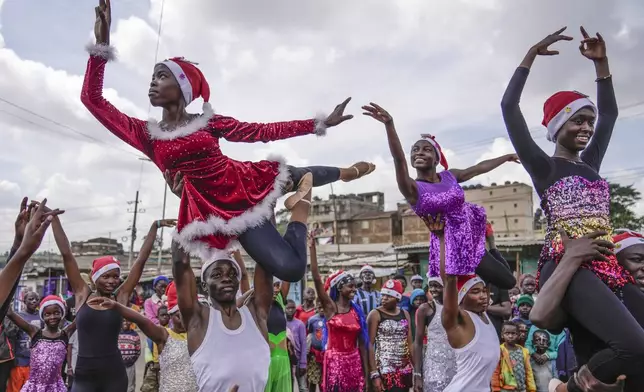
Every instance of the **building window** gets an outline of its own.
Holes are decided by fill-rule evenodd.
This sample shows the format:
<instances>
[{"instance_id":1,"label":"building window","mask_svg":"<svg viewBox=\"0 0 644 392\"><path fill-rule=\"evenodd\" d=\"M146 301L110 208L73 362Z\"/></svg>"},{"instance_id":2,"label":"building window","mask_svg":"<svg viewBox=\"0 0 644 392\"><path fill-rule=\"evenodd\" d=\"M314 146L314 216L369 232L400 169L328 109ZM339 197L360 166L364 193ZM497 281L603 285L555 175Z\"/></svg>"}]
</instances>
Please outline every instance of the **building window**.
<instances>
[{"instance_id":1,"label":"building window","mask_svg":"<svg viewBox=\"0 0 644 392\"><path fill-rule=\"evenodd\" d=\"M514 203L514 208L517 208L518 206L518 204L516 203Z\"/></svg>"},{"instance_id":2,"label":"building window","mask_svg":"<svg viewBox=\"0 0 644 392\"><path fill-rule=\"evenodd\" d=\"M489 208L491 210L493 210L494 206L493 208L493 205L490 205Z\"/></svg>"},{"instance_id":3,"label":"building window","mask_svg":"<svg viewBox=\"0 0 644 392\"><path fill-rule=\"evenodd\" d=\"M340 235L343 236L348 236L349 234L349 230L346 228L342 228L340 231Z\"/></svg>"},{"instance_id":4,"label":"building window","mask_svg":"<svg viewBox=\"0 0 644 392\"><path fill-rule=\"evenodd\" d=\"M493 195L493 191L489 191L489 195L492 196Z\"/></svg>"},{"instance_id":5,"label":"building window","mask_svg":"<svg viewBox=\"0 0 644 392\"><path fill-rule=\"evenodd\" d=\"M494 221L490 221L490 224L493 225L494 225Z\"/></svg>"},{"instance_id":6,"label":"building window","mask_svg":"<svg viewBox=\"0 0 644 392\"><path fill-rule=\"evenodd\" d=\"M362 229L364 230L368 230L370 227L370 222L368 221L362 221Z\"/></svg>"},{"instance_id":7,"label":"building window","mask_svg":"<svg viewBox=\"0 0 644 392\"><path fill-rule=\"evenodd\" d=\"M517 189L515 188L513 188L513 192L516 193L517 191Z\"/></svg>"},{"instance_id":8,"label":"building window","mask_svg":"<svg viewBox=\"0 0 644 392\"><path fill-rule=\"evenodd\" d=\"M514 223L518 223L520 221L518 219L514 219Z\"/></svg>"},{"instance_id":9,"label":"building window","mask_svg":"<svg viewBox=\"0 0 644 392\"><path fill-rule=\"evenodd\" d=\"M365 244L369 244L370 242L370 241L369 237L362 237L362 243Z\"/></svg>"},{"instance_id":10,"label":"building window","mask_svg":"<svg viewBox=\"0 0 644 392\"><path fill-rule=\"evenodd\" d=\"M515 236L515 238L520 236L517 234L513 235Z\"/></svg>"},{"instance_id":11,"label":"building window","mask_svg":"<svg viewBox=\"0 0 644 392\"><path fill-rule=\"evenodd\" d=\"M327 205L325 206L324 207L324 212L325 214L329 214L331 211L331 207Z\"/></svg>"}]
</instances>

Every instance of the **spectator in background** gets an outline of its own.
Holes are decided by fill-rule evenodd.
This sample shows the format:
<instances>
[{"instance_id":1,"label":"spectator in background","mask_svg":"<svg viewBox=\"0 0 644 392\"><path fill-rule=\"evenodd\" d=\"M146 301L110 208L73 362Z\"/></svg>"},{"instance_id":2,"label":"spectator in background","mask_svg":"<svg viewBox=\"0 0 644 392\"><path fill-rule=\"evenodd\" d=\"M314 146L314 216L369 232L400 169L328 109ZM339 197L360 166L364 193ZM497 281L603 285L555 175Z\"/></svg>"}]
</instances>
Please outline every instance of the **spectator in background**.
<instances>
[{"instance_id":1,"label":"spectator in background","mask_svg":"<svg viewBox=\"0 0 644 392\"><path fill-rule=\"evenodd\" d=\"M128 385L127 392L134 392L136 385L136 363L141 353L141 343L139 334L132 329L131 323L127 320L123 319L121 332L118 338L118 346L125 366L128 379Z\"/></svg>"},{"instance_id":2,"label":"spectator in background","mask_svg":"<svg viewBox=\"0 0 644 392\"><path fill-rule=\"evenodd\" d=\"M7 383L9 379L11 370L14 365L14 348L10 341L9 336L12 329L18 329L7 319L0 322L0 392L5 392Z\"/></svg>"},{"instance_id":3,"label":"spectator in background","mask_svg":"<svg viewBox=\"0 0 644 392\"><path fill-rule=\"evenodd\" d=\"M307 356L307 338L306 327L302 321L294 317L296 312L296 305L294 301L290 299L287 302L285 309L285 313L287 321L287 329L290 331L292 338L291 342L294 348L296 361L291 363L291 365L295 370L295 374L300 392L308 392L308 387L306 378Z\"/></svg>"},{"instance_id":4,"label":"spectator in background","mask_svg":"<svg viewBox=\"0 0 644 392\"><path fill-rule=\"evenodd\" d=\"M519 311L519 316L513 320L511 320L515 322L520 321L525 324L528 328L532 327L532 323L530 320L530 313L534 305L534 300L531 294L522 294L517 300L516 304Z\"/></svg>"},{"instance_id":5,"label":"spectator in background","mask_svg":"<svg viewBox=\"0 0 644 392\"><path fill-rule=\"evenodd\" d=\"M544 330L538 329L533 332L534 351L531 355L530 362L533 370L536 387L536 392L548 392L550 382L553 378L557 378L556 361L555 359L549 359L547 352L551 344L551 334Z\"/></svg>"},{"instance_id":6,"label":"spectator in background","mask_svg":"<svg viewBox=\"0 0 644 392\"><path fill-rule=\"evenodd\" d=\"M73 386L74 372L76 366L79 349L78 348L78 334L75 330L69 339L67 349L67 381L66 379L68 390L71 390L72 386Z\"/></svg>"},{"instance_id":7,"label":"spectator in background","mask_svg":"<svg viewBox=\"0 0 644 392\"><path fill-rule=\"evenodd\" d=\"M508 321L503 324L502 331L501 358L492 378L492 391L496 392L500 391L535 392L536 388L530 359L530 355L527 349L518 344L519 334L518 326L513 322Z\"/></svg>"},{"instance_id":8,"label":"spectator in background","mask_svg":"<svg viewBox=\"0 0 644 392\"><path fill-rule=\"evenodd\" d=\"M309 318L316 314L316 304L315 306L316 298L316 294L315 290L311 287L307 287L304 291L303 299L303 303L296 308L294 317L299 320L306 326L308 322Z\"/></svg>"},{"instance_id":9,"label":"spectator in background","mask_svg":"<svg viewBox=\"0 0 644 392\"><path fill-rule=\"evenodd\" d=\"M533 300L536 300L537 296L536 284L536 280L534 276L530 274L525 274L522 278L520 285L521 291L522 294L531 296Z\"/></svg>"},{"instance_id":10,"label":"spectator in background","mask_svg":"<svg viewBox=\"0 0 644 392\"><path fill-rule=\"evenodd\" d=\"M519 314L516 306L516 302L521 293L520 289L517 287L513 287L512 289L508 290L508 295L509 293L510 300L512 307L512 314L510 318L511 319L517 318Z\"/></svg>"},{"instance_id":11,"label":"spectator in background","mask_svg":"<svg viewBox=\"0 0 644 392\"><path fill-rule=\"evenodd\" d=\"M166 290L169 283L169 279L165 276L160 275L156 277L153 281L154 294L144 302L144 308L145 316L152 321L157 325L159 325L159 321L157 317L158 311L160 306L164 305L164 295Z\"/></svg>"},{"instance_id":12,"label":"spectator in background","mask_svg":"<svg viewBox=\"0 0 644 392\"><path fill-rule=\"evenodd\" d=\"M423 279L421 275L415 275L411 277L410 282L412 289L413 290L418 289L422 289L423 287Z\"/></svg>"},{"instance_id":13,"label":"spectator in background","mask_svg":"<svg viewBox=\"0 0 644 392\"><path fill-rule=\"evenodd\" d=\"M374 309L380 305L381 296L380 292L374 289L376 281L375 273L372 267L368 265L364 265L360 271L359 277L363 287L357 289L353 301L355 303L361 307L365 315L368 315L370 311Z\"/></svg>"},{"instance_id":14,"label":"spectator in background","mask_svg":"<svg viewBox=\"0 0 644 392\"><path fill-rule=\"evenodd\" d=\"M318 386L321 386L323 362L323 353L324 349L323 342L323 332L326 321L324 317L324 311L319 297L316 301L316 309L317 313L308 320L307 325L307 331L308 335L307 339L310 343L307 365L307 378L309 390L311 392L315 392Z\"/></svg>"},{"instance_id":15,"label":"spectator in background","mask_svg":"<svg viewBox=\"0 0 644 392\"><path fill-rule=\"evenodd\" d=\"M141 392L157 392L159 389L159 374L160 370L158 349L156 344L149 338L146 341L145 358L146 366L144 374L144 378L141 389ZM157 317L160 326L167 327L170 321L170 316L166 305L162 305L158 308Z\"/></svg>"},{"instance_id":16,"label":"spectator in background","mask_svg":"<svg viewBox=\"0 0 644 392\"><path fill-rule=\"evenodd\" d=\"M405 276L401 274L398 274L393 277L393 279L400 282L402 286L403 290L403 295L398 305L399 308L409 312L410 308L410 298L404 294L408 284Z\"/></svg>"},{"instance_id":17,"label":"spectator in background","mask_svg":"<svg viewBox=\"0 0 644 392\"><path fill-rule=\"evenodd\" d=\"M19 330L17 345L15 349L16 366L11 371L9 382L7 385L7 392L19 392L28 379L29 375L31 352L30 346L31 340L31 336L25 331ZM28 323L32 325L36 326L40 329L43 325L38 311L38 307L40 302L40 296L35 291L29 291L24 294L23 301L25 308L25 312L19 312L18 315Z\"/></svg>"},{"instance_id":18,"label":"spectator in background","mask_svg":"<svg viewBox=\"0 0 644 392\"><path fill-rule=\"evenodd\" d=\"M517 325L519 329L519 337L518 344L525 347L529 330L529 328L521 319L517 318L518 319L513 320Z\"/></svg>"}]
</instances>

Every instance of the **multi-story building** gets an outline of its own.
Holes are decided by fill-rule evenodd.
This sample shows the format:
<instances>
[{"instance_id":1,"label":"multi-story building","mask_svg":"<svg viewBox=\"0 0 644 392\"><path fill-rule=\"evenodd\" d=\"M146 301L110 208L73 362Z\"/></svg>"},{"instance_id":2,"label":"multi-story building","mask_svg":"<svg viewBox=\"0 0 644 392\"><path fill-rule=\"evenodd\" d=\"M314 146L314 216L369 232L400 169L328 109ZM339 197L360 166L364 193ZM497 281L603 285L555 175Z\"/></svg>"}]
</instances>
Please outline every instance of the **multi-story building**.
<instances>
[{"instance_id":1,"label":"multi-story building","mask_svg":"<svg viewBox=\"0 0 644 392\"><path fill-rule=\"evenodd\" d=\"M489 186L474 185L474 186L464 186L466 201L483 206L487 214L487 220L493 225L496 239L509 238L533 239L535 235L534 228L533 187L522 183L509 181L502 185L493 183Z\"/></svg>"},{"instance_id":2,"label":"multi-story building","mask_svg":"<svg viewBox=\"0 0 644 392\"><path fill-rule=\"evenodd\" d=\"M115 239L100 237L87 240L88 241L71 241L72 251L75 256L84 255L123 255L123 245Z\"/></svg>"}]
</instances>

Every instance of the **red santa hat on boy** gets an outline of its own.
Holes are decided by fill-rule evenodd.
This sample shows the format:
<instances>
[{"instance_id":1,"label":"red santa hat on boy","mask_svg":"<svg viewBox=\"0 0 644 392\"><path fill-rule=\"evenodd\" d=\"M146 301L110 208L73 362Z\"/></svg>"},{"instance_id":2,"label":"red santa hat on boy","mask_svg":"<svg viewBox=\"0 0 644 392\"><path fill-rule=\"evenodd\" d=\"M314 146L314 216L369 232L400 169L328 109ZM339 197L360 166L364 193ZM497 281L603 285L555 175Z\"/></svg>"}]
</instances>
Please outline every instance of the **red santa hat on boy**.
<instances>
[{"instance_id":1,"label":"red santa hat on boy","mask_svg":"<svg viewBox=\"0 0 644 392\"><path fill-rule=\"evenodd\" d=\"M185 101L186 105L188 105L197 98L202 97L204 101L203 111L206 112L213 111L209 103L210 95L210 90L209 85L205 77L196 64L186 60L182 57L175 57L163 61L159 63L164 65L171 71L178 83Z\"/></svg>"},{"instance_id":2,"label":"red santa hat on boy","mask_svg":"<svg viewBox=\"0 0 644 392\"><path fill-rule=\"evenodd\" d=\"M111 256L104 256L94 260L92 264L91 275L92 281L96 282L99 277L109 271L116 269L118 269L120 274L120 262L115 257Z\"/></svg>"},{"instance_id":3,"label":"red santa hat on boy","mask_svg":"<svg viewBox=\"0 0 644 392\"><path fill-rule=\"evenodd\" d=\"M544 104L544 116L542 124L547 127L547 140L554 142L556 139L556 135L561 128L576 112L585 107L591 108L596 115L597 109L594 103L585 95L575 91L560 91L548 98Z\"/></svg>"},{"instance_id":4,"label":"red santa hat on boy","mask_svg":"<svg viewBox=\"0 0 644 392\"><path fill-rule=\"evenodd\" d=\"M445 155L444 155L440 146L436 140L435 141L435 136L428 134L421 134L421 140L425 140L429 142L434 148L436 150L437 158L439 162L439 164L445 168L447 171L448 167L448 164Z\"/></svg>"},{"instance_id":5,"label":"red santa hat on boy","mask_svg":"<svg viewBox=\"0 0 644 392\"><path fill-rule=\"evenodd\" d=\"M614 251L616 254L631 246L640 244L644 244L644 235L627 229L620 229L616 230L617 234L613 236L613 241L615 245Z\"/></svg>"},{"instance_id":6,"label":"red santa hat on boy","mask_svg":"<svg viewBox=\"0 0 644 392\"><path fill-rule=\"evenodd\" d=\"M464 275L462 276L458 276L457 283L458 296L458 300L459 304L461 303L467 294L476 284L481 283L486 284L481 278L476 275Z\"/></svg>"},{"instance_id":7,"label":"red santa hat on boy","mask_svg":"<svg viewBox=\"0 0 644 392\"><path fill-rule=\"evenodd\" d=\"M384 285L381 290L381 294L390 296L395 298L401 301L403 290L402 283L393 279L389 279Z\"/></svg>"},{"instance_id":8,"label":"red santa hat on boy","mask_svg":"<svg viewBox=\"0 0 644 392\"><path fill-rule=\"evenodd\" d=\"M167 286L165 294L167 301L168 313L171 315L179 310L178 303L178 299L176 286L174 280Z\"/></svg>"},{"instance_id":9,"label":"red santa hat on boy","mask_svg":"<svg viewBox=\"0 0 644 392\"><path fill-rule=\"evenodd\" d=\"M66 310L65 302L62 299L62 298L56 295L51 295L44 297L40 304L39 311L39 315L41 320L43 320L43 313L45 308L52 305L56 305L60 307L63 317L65 316Z\"/></svg>"}]
</instances>

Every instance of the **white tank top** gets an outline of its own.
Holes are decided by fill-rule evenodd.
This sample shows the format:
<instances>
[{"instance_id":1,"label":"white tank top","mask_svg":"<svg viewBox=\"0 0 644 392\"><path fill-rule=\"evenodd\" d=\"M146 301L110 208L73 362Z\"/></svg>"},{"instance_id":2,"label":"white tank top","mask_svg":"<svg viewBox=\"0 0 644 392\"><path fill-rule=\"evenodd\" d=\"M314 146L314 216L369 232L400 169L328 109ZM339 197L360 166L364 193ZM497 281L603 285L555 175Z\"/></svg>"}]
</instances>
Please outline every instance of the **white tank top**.
<instances>
[{"instance_id":1,"label":"white tank top","mask_svg":"<svg viewBox=\"0 0 644 392\"><path fill-rule=\"evenodd\" d=\"M459 349L455 349L457 373L444 391L445 392L489 392L491 389L491 380L500 358L500 342L495 328L485 312L485 317L489 320L487 324L483 322L479 315L467 311L475 326L475 334L471 342Z\"/></svg>"},{"instance_id":2,"label":"white tank top","mask_svg":"<svg viewBox=\"0 0 644 392\"><path fill-rule=\"evenodd\" d=\"M223 323L221 313L210 306L208 326L203 342L197 350L190 356L200 392L228 392L234 384L239 386L239 391L248 392L263 392L267 383L270 360L270 350L267 342L259 330L247 306L238 308L242 319L240 327L236 330L228 330Z\"/></svg>"}]
</instances>

